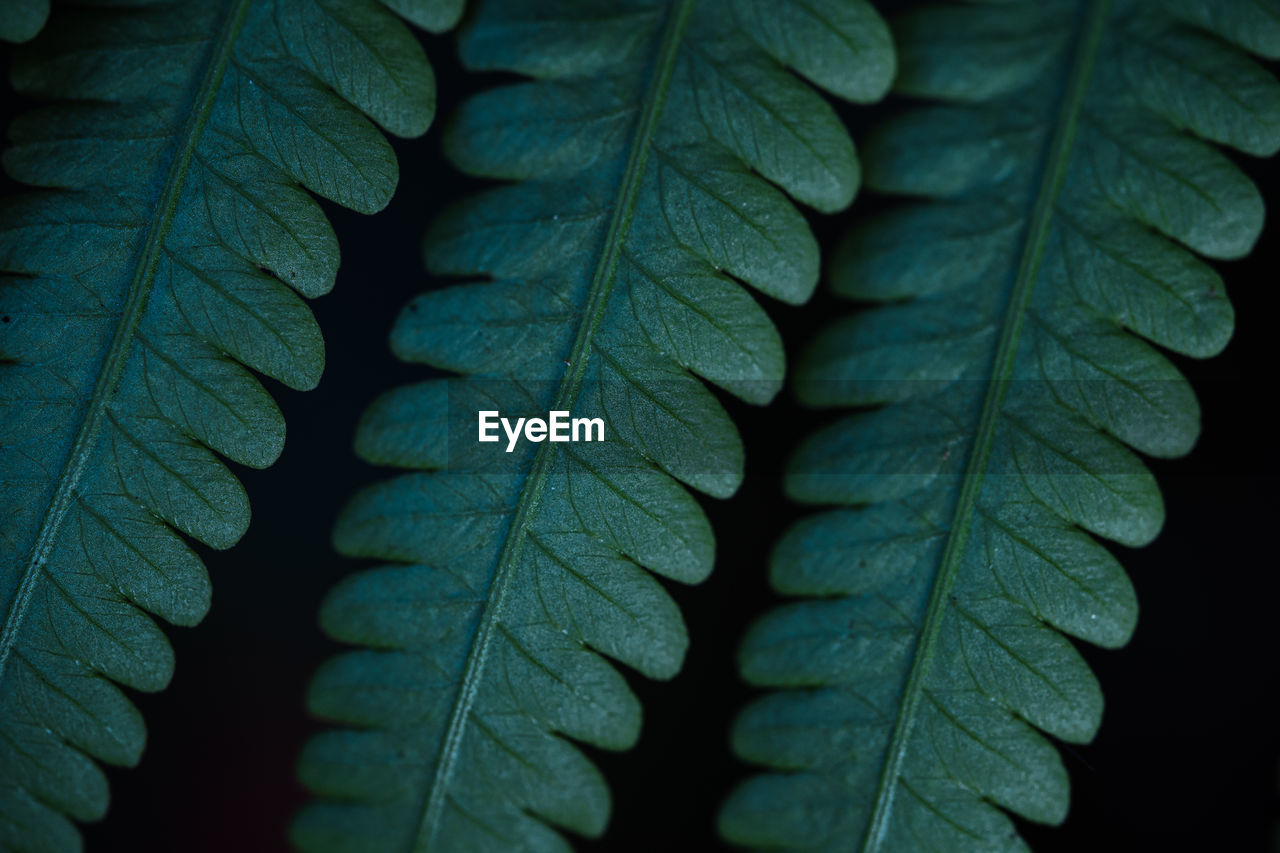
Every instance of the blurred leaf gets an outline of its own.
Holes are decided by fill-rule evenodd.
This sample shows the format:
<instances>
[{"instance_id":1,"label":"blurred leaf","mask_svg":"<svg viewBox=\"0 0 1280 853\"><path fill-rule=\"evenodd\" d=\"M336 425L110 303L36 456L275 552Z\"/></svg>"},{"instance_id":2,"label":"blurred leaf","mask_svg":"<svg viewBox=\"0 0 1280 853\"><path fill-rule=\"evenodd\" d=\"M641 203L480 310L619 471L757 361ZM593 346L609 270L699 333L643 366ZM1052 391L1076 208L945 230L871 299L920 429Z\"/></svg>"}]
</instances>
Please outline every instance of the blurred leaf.
<instances>
[{"instance_id":1,"label":"blurred leaf","mask_svg":"<svg viewBox=\"0 0 1280 853\"><path fill-rule=\"evenodd\" d=\"M50 8L50 0L6 0L0 10L0 40L12 42L25 42L34 38L44 26L49 16Z\"/></svg>"}]
</instances>

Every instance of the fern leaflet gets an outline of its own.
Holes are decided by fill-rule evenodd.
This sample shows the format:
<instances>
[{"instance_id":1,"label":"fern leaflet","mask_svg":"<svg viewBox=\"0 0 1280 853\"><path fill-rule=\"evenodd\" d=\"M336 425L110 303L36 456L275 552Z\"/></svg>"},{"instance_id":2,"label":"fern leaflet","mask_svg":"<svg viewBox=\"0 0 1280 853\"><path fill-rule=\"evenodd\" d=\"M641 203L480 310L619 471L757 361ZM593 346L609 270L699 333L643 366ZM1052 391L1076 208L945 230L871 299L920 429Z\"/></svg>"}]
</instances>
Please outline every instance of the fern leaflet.
<instances>
[{"instance_id":1,"label":"fern leaflet","mask_svg":"<svg viewBox=\"0 0 1280 853\"><path fill-rule=\"evenodd\" d=\"M1133 450L1161 458L1187 453L1199 432L1199 410L1188 384L1149 342L1195 358L1215 354L1231 336L1232 312L1218 275L1192 253L1223 260L1247 254L1262 228L1263 204L1251 181L1205 140L1264 156L1280 147L1280 85L1246 53L1280 56L1280 6L1269 0L1027 0L996 5L948 3L912 11L895 24L903 94L931 100L886 121L865 148L868 186L910 199L854 230L833 262L833 286L841 296L884 304L836 323L812 345L797 371L798 393L814 406L862 408L808 439L793 458L785 487L796 500L839 507L800 522L784 536L771 560L772 583L783 594L808 598L772 611L749 631L741 655L742 672L752 684L779 689L746 708L732 736L741 757L775 769L738 787L721 814L722 833L733 842L770 849L893 851L1012 851L1026 849L1003 808L1037 822L1060 822L1068 806L1067 773L1045 735L1085 743L1099 726L1103 699L1096 680L1065 634L1110 648L1126 643L1138 615L1132 588L1114 556L1089 534L1134 547L1152 540L1164 520L1158 487Z\"/></svg>"},{"instance_id":2,"label":"fern leaflet","mask_svg":"<svg viewBox=\"0 0 1280 853\"><path fill-rule=\"evenodd\" d=\"M206 572L186 538L220 549L236 543L250 521L242 487L213 454L256 468L270 464L281 451L285 428L276 406L246 366L300 390L316 385L323 365L322 339L301 296L317 296L331 288L339 261L335 238L319 207L301 187L366 213L386 205L398 173L390 146L362 113L396 134L420 134L432 118L435 89L421 48L397 17L373 0L208 0L174 3L109 0L60 9L41 36L17 52L12 74L17 90L47 104L14 121L3 163L13 179L40 189L9 199L0 212L0 418L0 615L0 849L53 852L80 848L72 820L96 820L108 806L107 780L93 759L127 765L138 761L146 737L139 713L111 680L141 691L165 686L174 666L168 641L144 610L180 626L198 622L210 603Z\"/></svg>"},{"instance_id":3,"label":"fern leaflet","mask_svg":"<svg viewBox=\"0 0 1280 853\"><path fill-rule=\"evenodd\" d=\"M33 39L43 27L49 15L49 0L7 0L0 12L0 39L12 42L24 42Z\"/></svg>"},{"instance_id":4,"label":"fern leaflet","mask_svg":"<svg viewBox=\"0 0 1280 853\"><path fill-rule=\"evenodd\" d=\"M783 66L846 98L873 99L887 88L893 65L887 29L866 4L847 0L631 0L484 0L460 35L464 65L523 73L535 79L485 92L464 105L444 140L449 157L471 175L515 181L464 202L443 216L428 235L426 257L433 273L485 279L428 292L404 311L391 338L400 357L464 374L395 390L374 403L359 428L356 447L372 462L419 470L359 493L338 521L334 541L344 554L389 562L338 585L322 608L322 624L339 641L367 646L332 659L316 676L308 700L314 712L348 726L316 737L300 760L303 781L324 798L299 816L292 837L305 850L568 850L553 826L596 836L608 820L609 795L598 771L566 738L609 749L627 748L637 737L641 709L604 654L655 678L673 676L688 642L679 611L650 573L692 584L710 572L714 541L698 505L679 483L720 498L735 491L744 455L735 428L697 375L750 402L766 403L782 385L783 353L775 329L738 280L785 301L802 302L817 282L818 248L802 217L781 192L827 212L849 204L859 179L853 147L830 106ZM558 410L605 423L605 442L525 444L521 454L476 442L478 409L514 417Z\"/></svg>"}]
</instances>

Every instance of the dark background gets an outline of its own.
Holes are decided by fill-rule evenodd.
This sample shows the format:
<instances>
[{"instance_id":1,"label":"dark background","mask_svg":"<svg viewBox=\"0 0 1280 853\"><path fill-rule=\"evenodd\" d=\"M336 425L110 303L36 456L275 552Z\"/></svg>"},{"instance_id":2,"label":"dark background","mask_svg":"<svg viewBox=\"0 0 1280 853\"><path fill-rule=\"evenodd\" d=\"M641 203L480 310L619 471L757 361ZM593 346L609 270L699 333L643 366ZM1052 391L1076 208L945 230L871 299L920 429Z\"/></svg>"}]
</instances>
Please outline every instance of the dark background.
<instances>
[{"instance_id":1,"label":"dark background","mask_svg":"<svg viewBox=\"0 0 1280 853\"><path fill-rule=\"evenodd\" d=\"M85 830L88 851L271 851L287 849L284 827L306 797L292 770L302 742L319 727L302 708L309 674L337 647L319 633L314 614L327 588L359 565L335 556L326 534L346 496L383 473L356 460L350 443L358 413L381 390L426 376L425 370L396 362L385 337L401 304L428 285L417 250L427 220L474 185L442 165L437 128L424 139L397 143L402 187L387 211L370 219L327 205L345 255L336 290L312 304L326 339L328 368L318 390L303 394L269 383L290 425L284 454L271 470L239 472L253 502L254 524L237 548L204 556L215 585L213 610L198 628L169 630L179 664L168 691L134 697L149 725L148 749L136 769L110 771L113 801L106 820ZM1164 490L1169 521L1161 538L1149 548L1122 554L1143 608L1136 637L1122 652L1081 647L1102 682L1109 710L1093 745L1063 749L1073 782L1072 812L1063 828L1019 827L1037 851L1266 850L1278 814L1277 609L1275 367L1280 224L1273 218L1250 259L1221 266L1238 313L1237 335L1225 354L1207 363L1177 360L1197 390L1205 411L1199 447L1185 460L1151 462ZM718 560L714 577L696 589L671 586L689 625L691 648L683 672L670 683L654 683L627 673L646 711L640 745L625 754L593 753L612 786L615 813L604 838L577 844L583 851L718 850L713 817L724 794L746 771L727 749L728 724L751 693L735 676L733 657L747 623L774 601L765 584L765 556L778 535L801 511L779 500L778 482L788 448L822 420L785 396L763 411L725 400L743 433L748 453L747 480L733 500L703 500L717 532ZM824 319L846 309L821 292L807 308L768 305L793 356ZM449 38L425 38L439 80L442 118L468 92L493 82L460 74ZM1280 172L1274 162L1240 161L1275 206L1280 196ZM811 218L824 247L847 225L847 216ZM876 110L845 110L856 132L874 119ZM10 101L0 112L4 125L20 105ZM854 210L865 213L878 203L865 195ZM0 60L7 69L10 48L0 46Z\"/></svg>"}]
</instances>

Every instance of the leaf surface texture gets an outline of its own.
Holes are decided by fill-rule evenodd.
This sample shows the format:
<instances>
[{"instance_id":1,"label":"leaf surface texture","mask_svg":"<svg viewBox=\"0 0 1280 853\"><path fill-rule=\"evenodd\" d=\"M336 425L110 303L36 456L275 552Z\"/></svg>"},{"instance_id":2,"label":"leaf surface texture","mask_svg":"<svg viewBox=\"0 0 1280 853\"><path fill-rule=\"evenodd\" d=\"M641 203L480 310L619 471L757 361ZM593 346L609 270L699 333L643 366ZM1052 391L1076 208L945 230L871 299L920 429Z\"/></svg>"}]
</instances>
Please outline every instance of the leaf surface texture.
<instances>
[{"instance_id":1,"label":"leaf surface texture","mask_svg":"<svg viewBox=\"0 0 1280 853\"><path fill-rule=\"evenodd\" d=\"M799 395L814 406L857 409L802 443L789 468L786 491L799 501L833 507L796 524L778 544L769 569L777 591L800 599L767 614L750 630L741 653L742 672L753 685L776 689L745 708L732 738L741 757L771 769L737 788L721 813L721 832L734 843L770 849L956 853L1025 850L1007 811L1036 822L1060 823L1068 808L1067 774L1049 738L1086 743L1100 725L1102 691L1069 637L1112 648L1127 642L1138 614L1131 584L1102 538L1129 548L1150 542L1164 522L1160 493L1137 453L1166 458L1188 452L1199 433L1199 410L1190 388L1156 346L1187 356L1209 357L1227 344L1233 317L1219 277L1199 256L1228 260L1248 253L1262 227L1263 205L1255 186L1212 143L1266 156L1280 146L1280 86L1249 54L1278 55L1280 6L1273 2L1029 1L927 5L894 22L902 93L923 101L885 121L866 143L867 184L901 199L890 210L855 228L832 261L836 293L874 306L831 325L809 348L796 372Z\"/></svg>"},{"instance_id":2,"label":"leaf surface texture","mask_svg":"<svg viewBox=\"0 0 1280 853\"><path fill-rule=\"evenodd\" d=\"M862 2L488 0L475 5L460 37L464 65L533 78L483 92L462 106L444 137L447 154L468 174L511 181L461 203L441 217L426 239L426 264L435 274L472 280L426 293L406 308L391 337L398 355L462 375L394 390L374 403L358 429L357 448L370 461L414 471L359 493L339 519L334 541L348 555L381 562L336 587L322 609L322 624L335 639L364 647L333 658L317 675L308 698L312 710L345 726L313 739L301 760L301 778L322 797L298 818L292 838L304 850L557 851L570 849L557 828L594 837L606 826L610 798L601 774L570 741L616 750L632 745L640 724L639 703L606 656L658 679L676 674L688 643L681 615L657 578L695 584L711 571L714 545L705 517L686 487L720 498L734 493L742 475L743 451L734 425L700 378L752 403L768 402L782 385L783 352L773 325L743 285L790 303L806 300L818 278L817 244L789 197L826 212L845 207L858 187L859 169L852 144L830 106L797 75L848 99L871 100L886 90L894 66L885 24ZM605 423L605 442L486 444L476 442L478 408L516 418L561 410Z\"/></svg>"},{"instance_id":3,"label":"leaf surface texture","mask_svg":"<svg viewBox=\"0 0 1280 853\"><path fill-rule=\"evenodd\" d=\"M19 851L72 851L81 845L73 820L97 820L107 808L107 782L95 760L132 766L141 756L145 735L141 716L117 685L150 692L165 687L173 668L172 650L151 616L182 626L198 622L210 604L210 582L193 546L230 547L250 522L246 495L218 456L255 468L271 464L283 446L282 416L251 370L301 390L316 385L323 365L322 338L303 299L329 291L340 259L334 234L309 191L365 213L383 208L396 185L397 167L389 145L369 119L400 135L423 133L435 110L433 80L418 42L387 7L372 0L292 0L160 3L131 1L67 4L37 39L17 51L11 75L18 91L43 105L14 120L3 164L13 179L34 189L8 199L0 214L0 500L0 849Z\"/></svg>"}]
</instances>

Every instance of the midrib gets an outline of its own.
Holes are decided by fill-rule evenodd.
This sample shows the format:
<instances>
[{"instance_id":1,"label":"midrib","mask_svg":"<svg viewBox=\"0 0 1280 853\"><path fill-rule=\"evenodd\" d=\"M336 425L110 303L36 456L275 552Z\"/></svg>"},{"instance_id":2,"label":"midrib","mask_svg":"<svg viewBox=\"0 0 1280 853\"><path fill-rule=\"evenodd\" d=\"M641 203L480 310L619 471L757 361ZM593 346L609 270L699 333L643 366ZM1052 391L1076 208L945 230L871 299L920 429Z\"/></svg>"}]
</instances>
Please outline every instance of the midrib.
<instances>
[{"instance_id":1,"label":"midrib","mask_svg":"<svg viewBox=\"0 0 1280 853\"><path fill-rule=\"evenodd\" d=\"M682 38L696 0L677 0L668 16L644 98L642 112L633 136L610 224L591 280L583 317L568 360L568 369L559 387L552 410L572 410L582 384L594 336L604 316L615 281L619 259L632 222L651 146L663 109ZM418 831L411 840L410 850L429 850L443 814L449 786L461 748L465 728L479 690L486 659L524 541L553 462L553 445L544 442L538 449L528 478L520 495L509 531L499 556L489 594L465 666L461 685L430 781Z\"/></svg>"},{"instance_id":2,"label":"midrib","mask_svg":"<svg viewBox=\"0 0 1280 853\"><path fill-rule=\"evenodd\" d=\"M101 431L107 408L116 390L149 298L160 254L171 227L193 155L208 120L232 50L242 28L251 0L236 0L229 9L186 122L178 138L178 150L169 167L153 219L142 248L116 329L99 371L89 403L41 524L17 592L6 614L0 641L0 681L3 676L47 561Z\"/></svg>"},{"instance_id":3,"label":"midrib","mask_svg":"<svg viewBox=\"0 0 1280 853\"><path fill-rule=\"evenodd\" d=\"M989 460L1000 412L1012 375L1022 326L1040 269L1056 201L1069 160L1076 129L1093 71L1111 0L1090 0L1066 90L1058 113L1009 302L1007 306L972 449L966 467L949 534L928 603L921 632L876 793L873 809L860 849L866 853L880 851L886 839L894 799L899 784L913 726L933 660L943 620L951 596L972 517Z\"/></svg>"}]
</instances>

